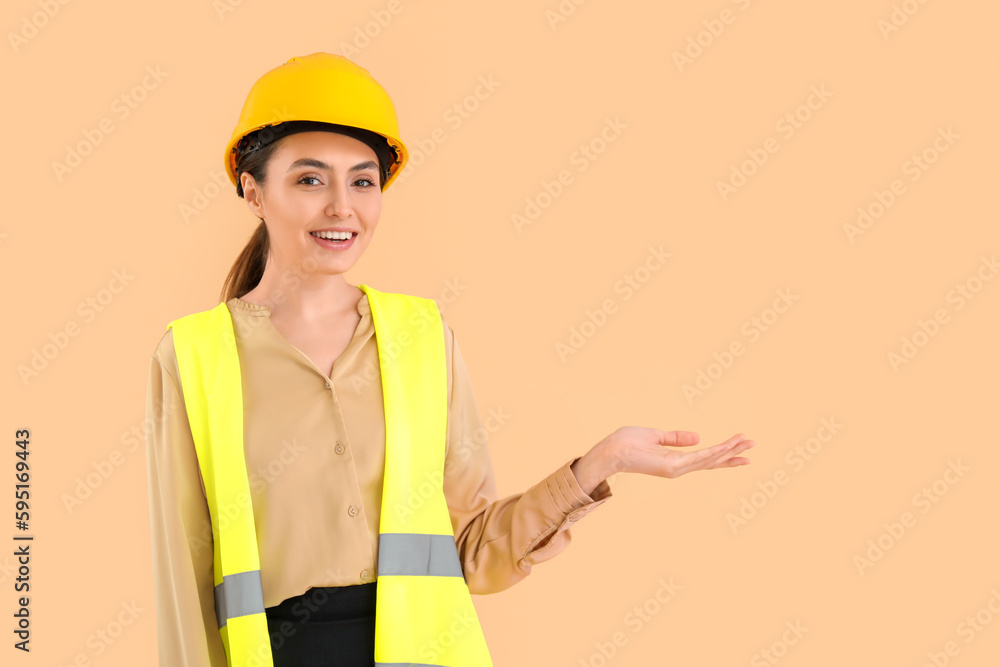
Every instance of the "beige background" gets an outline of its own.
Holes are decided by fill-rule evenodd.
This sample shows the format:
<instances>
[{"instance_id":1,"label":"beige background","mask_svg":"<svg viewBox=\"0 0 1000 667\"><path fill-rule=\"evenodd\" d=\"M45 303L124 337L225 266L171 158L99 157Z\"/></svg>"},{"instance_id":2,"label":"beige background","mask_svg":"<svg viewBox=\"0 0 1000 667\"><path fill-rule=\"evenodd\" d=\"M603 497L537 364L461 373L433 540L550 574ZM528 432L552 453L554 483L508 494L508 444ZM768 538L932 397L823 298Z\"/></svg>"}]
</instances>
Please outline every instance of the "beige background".
<instances>
[{"instance_id":1,"label":"beige background","mask_svg":"<svg viewBox=\"0 0 1000 667\"><path fill-rule=\"evenodd\" d=\"M606 2L378 2L281 4L264 0L164 3L17 1L4 4L4 205L0 223L0 263L8 296L4 329L2 513L8 520L0 564L3 664L155 665L156 638L142 433L148 357L171 319L215 305L224 276L257 221L230 187L214 188L225 146L251 83L289 57L359 45L352 57L390 90L414 159L387 193L379 234L347 280L438 299L470 366L482 415L502 408L511 418L488 439L501 495L519 493L623 424L695 431L708 446L742 431L757 441L749 466L666 479L635 475L612 477L613 498L574 529L571 548L504 593L474 598L496 665L925 665L984 666L1000 655L997 398L998 250L998 5L990 2ZM31 428L31 654L13 650L15 435L17 428ZM608 298L616 308L564 362L556 350ZM895 201L852 242L844 228L889 193L898 178ZM762 150L768 158L724 199L717 185ZM59 177L53 165L90 137L101 139L76 167ZM99 467L112 470L79 504L65 503ZM548 206L519 233L511 215L525 212L528 197ZM18 370L51 343L44 369L24 380ZM563 169L572 179L554 199L538 197ZM671 254L661 268L644 273L650 245ZM701 396L684 396L701 371L715 375ZM646 282L628 298L614 286L628 274ZM727 519L754 504L756 514L734 529ZM773 318L778 289L798 297ZM622 125L609 144L599 138L608 118ZM744 350L725 369L718 361L735 342ZM581 163L579 147L591 143L603 153ZM868 566L869 540L889 549ZM682 587L662 605L661 580ZM114 101L136 88L134 110ZM905 338L920 346L901 366ZM783 116L805 118L791 133ZM100 313L79 306L103 297ZM795 458L814 439L809 461ZM926 171L911 162L926 152ZM830 438L823 419L840 425Z\"/></svg>"}]
</instances>

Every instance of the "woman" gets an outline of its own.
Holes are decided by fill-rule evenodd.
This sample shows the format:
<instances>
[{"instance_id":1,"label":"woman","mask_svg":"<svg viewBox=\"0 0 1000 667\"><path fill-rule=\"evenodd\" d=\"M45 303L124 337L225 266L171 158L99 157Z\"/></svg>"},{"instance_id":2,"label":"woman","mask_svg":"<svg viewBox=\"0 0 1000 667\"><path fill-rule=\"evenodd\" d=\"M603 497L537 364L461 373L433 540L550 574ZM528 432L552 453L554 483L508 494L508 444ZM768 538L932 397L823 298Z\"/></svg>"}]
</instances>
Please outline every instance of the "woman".
<instances>
[{"instance_id":1,"label":"woman","mask_svg":"<svg viewBox=\"0 0 1000 667\"><path fill-rule=\"evenodd\" d=\"M252 88L225 154L227 173L260 224L229 273L219 307L172 321L152 355L147 398L147 454L160 664L185 667L420 664L477 666L492 664L469 595L504 591L569 546L571 525L612 496L605 478L620 471L674 478L687 472L748 464L739 454L755 444L741 433L716 446L689 453L664 448L697 445L697 433L623 426L522 494L498 499L483 424L456 337L431 300L347 284L343 276L370 245L381 214L382 194L408 161L390 98L366 71L343 57L320 53L293 59L264 75ZM502 412L487 421L502 424Z\"/></svg>"}]
</instances>

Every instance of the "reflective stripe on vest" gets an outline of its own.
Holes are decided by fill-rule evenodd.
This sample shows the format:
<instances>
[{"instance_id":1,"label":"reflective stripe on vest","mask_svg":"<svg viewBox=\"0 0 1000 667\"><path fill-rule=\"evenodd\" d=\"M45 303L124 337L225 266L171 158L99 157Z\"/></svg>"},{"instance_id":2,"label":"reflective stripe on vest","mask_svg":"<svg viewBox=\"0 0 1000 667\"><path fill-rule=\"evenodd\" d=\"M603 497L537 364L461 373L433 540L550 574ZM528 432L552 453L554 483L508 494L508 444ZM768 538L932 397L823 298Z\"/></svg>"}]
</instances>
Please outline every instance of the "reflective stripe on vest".
<instances>
[{"instance_id":1,"label":"reflective stripe on vest","mask_svg":"<svg viewBox=\"0 0 1000 667\"><path fill-rule=\"evenodd\" d=\"M360 288L368 295L379 358L385 417L386 449L379 533L374 660L377 667L493 667L461 565L443 488L447 418L447 376L442 318L433 299L378 291L361 283ZM214 308L171 321L182 390L210 511L214 543L215 608L229 667L273 667L262 588L257 540L244 452L241 372L231 315L224 301Z\"/></svg>"}]
</instances>

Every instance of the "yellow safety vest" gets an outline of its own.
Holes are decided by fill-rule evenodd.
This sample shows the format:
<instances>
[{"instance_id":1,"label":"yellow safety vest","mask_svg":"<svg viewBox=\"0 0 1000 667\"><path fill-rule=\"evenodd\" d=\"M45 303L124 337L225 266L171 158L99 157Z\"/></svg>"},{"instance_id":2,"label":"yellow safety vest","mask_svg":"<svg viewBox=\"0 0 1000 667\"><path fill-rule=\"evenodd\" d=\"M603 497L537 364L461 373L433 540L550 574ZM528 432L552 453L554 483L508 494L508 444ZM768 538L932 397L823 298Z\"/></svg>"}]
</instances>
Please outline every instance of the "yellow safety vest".
<instances>
[{"instance_id":1,"label":"yellow safety vest","mask_svg":"<svg viewBox=\"0 0 1000 667\"><path fill-rule=\"evenodd\" d=\"M446 449L447 381L442 318L433 299L378 291L361 283L370 303L380 364L386 431L385 467L380 520L374 660L378 667L425 665L445 667L493 667L462 569L442 485ZM182 390L210 510L214 542L215 608L229 667L273 667L262 589L254 518L244 452L241 375L231 314L224 302L213 308L171 321ZM416 508L410 501L413 490L426 499Z\"/></svg>"}]
</instances>

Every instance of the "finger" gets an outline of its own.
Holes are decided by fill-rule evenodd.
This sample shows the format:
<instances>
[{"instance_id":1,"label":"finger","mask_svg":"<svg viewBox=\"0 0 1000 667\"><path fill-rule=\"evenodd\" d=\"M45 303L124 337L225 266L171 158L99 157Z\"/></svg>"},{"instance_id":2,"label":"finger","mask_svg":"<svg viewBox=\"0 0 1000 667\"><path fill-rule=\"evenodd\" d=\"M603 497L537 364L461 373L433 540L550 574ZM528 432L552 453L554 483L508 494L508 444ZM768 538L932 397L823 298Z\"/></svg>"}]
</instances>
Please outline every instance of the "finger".
<instances>
[{"instance_id":1,"label":"finger","mask_svg":"<svg viewBox=\"0 0 1000 667\"><path fill-rule=\"evenodd\" d=\"M718 445L693 452L689 452L682 454L678 453L674 453L675 456L683 456L682 463L678 468L679 470L690 471L709 468L714 463L723 457L730 454L730 450L736 444L722 443Z\"/></svg>"},{"instance_id":2,"label":"finger","mask_svg":"<svg viewBox=\"0 0 1000 667\"><path fill-rule=\"evenodd\" d=\"M723 462L736 455L754 446L755 442L752 440L744 440L731 443L728 441L693 454L700 455L693 458L689 465L692 464L699 468L708 469L712 467L717 463Z\"/></svg>"},{"instance_id":3,"label":"finger","mask_svg":"<svg viewBox=\"0 0 1000 667\"><path fill-rule=\"evenodd\" d=\"M736 459L749 463L749 459L742 457L738 457L737 455L753 447L756 443L751 440L744 440L717 457L714 461L715 464L723 464L729 461Z\"/></svg>"},{"instance_id":4,"label":"finger","mask_svg":"<svg viewBox=\"0 0 1000 667\"><path fill-rule=\"evenodd\" d=\"M755 442L751 440L744 440L732 442L728 441L712 447L695 452L682 453L676 452L672 453L674 457L683 457L683 463L674 467L674 477L700 470L708 470L723 467L729 467L749 464L750 460L744 457L738 457L734 455L754 446Z\"/></svg>"},{"instance_id":5,"label":"finger","mask_svg":"<svg viewBox=\"0 0 1000 667\"><path fill-rule=\"evenodd\" d=\"M690 462L685 465L678 468L675 476L701 470L710 470L725 467L732 467L750 464L750 460L744 457L731 456L734 452L726 452L722 458L713 458Z\"/></svg>"},{"instance_id":6,"label":"finger","mask_svg":"<svg viewBox=\"0 0 1000 667\"><path fill-rule=\"evenodd\" d=\"M737 453L751 447L755 444L753 440L744 440L745 434L740 433L725 441L702 451L707 453L708 457L720 456L723 455Z\"/></svg>"},{"instance_id":7,"label":"finger","mask_svg":"<svg viewBox=\"0 0 1000 667\"><path fill-rule=\"evenodd\" d=\"M724 447L721 452L716 456L720 459L728 458L736 455L756 445L755 440L742 440Z\"/></svg>"},{"instance_id":8,"label":"finger","mask_svg":"<svg viewBox=\"0 0 1000 667\"><path fill-rule=\"evenodd\" d=\"M706 469L713 469L727 467L736 467L749 464L750 460L744 457L734 457L720 462L719 462Z\"/></svg>"},{"instance_id":9,"label":"finger","mask_svg":"<svg viewBox=\"0 0 1000 667\"><path fill-rule=\"evenodd\" d=\"M725 441L709 448L703 451L710 452L712 456L724 454L732 450L737 447L741 447L740 451L754 445L754 441L745 439L745 433L738 433Z\"/></svg>"},{"instance_id":10,"label":"finger","mask_svg":"<svg viewBox=\"0 0 1000 667\"><path fill-rule=\"evenodd\" d=\"M673 430L675 431L664 431L656 428L657 443L661 445L668 446L683 447L695 445L700 442L700 437L697 432Z\"/></svg>"},{"instance_id":11,"label":"finger","mask_svg":"<svg viewBox=\"0 0 1000 667\"><path fill-rule=\"evenodd\" d=\"M738 466L750 464L751 460L745 457L740 457L736 456L738 457L733 457L722 462L723 466Z\"/></svg>"}]
</instances>

